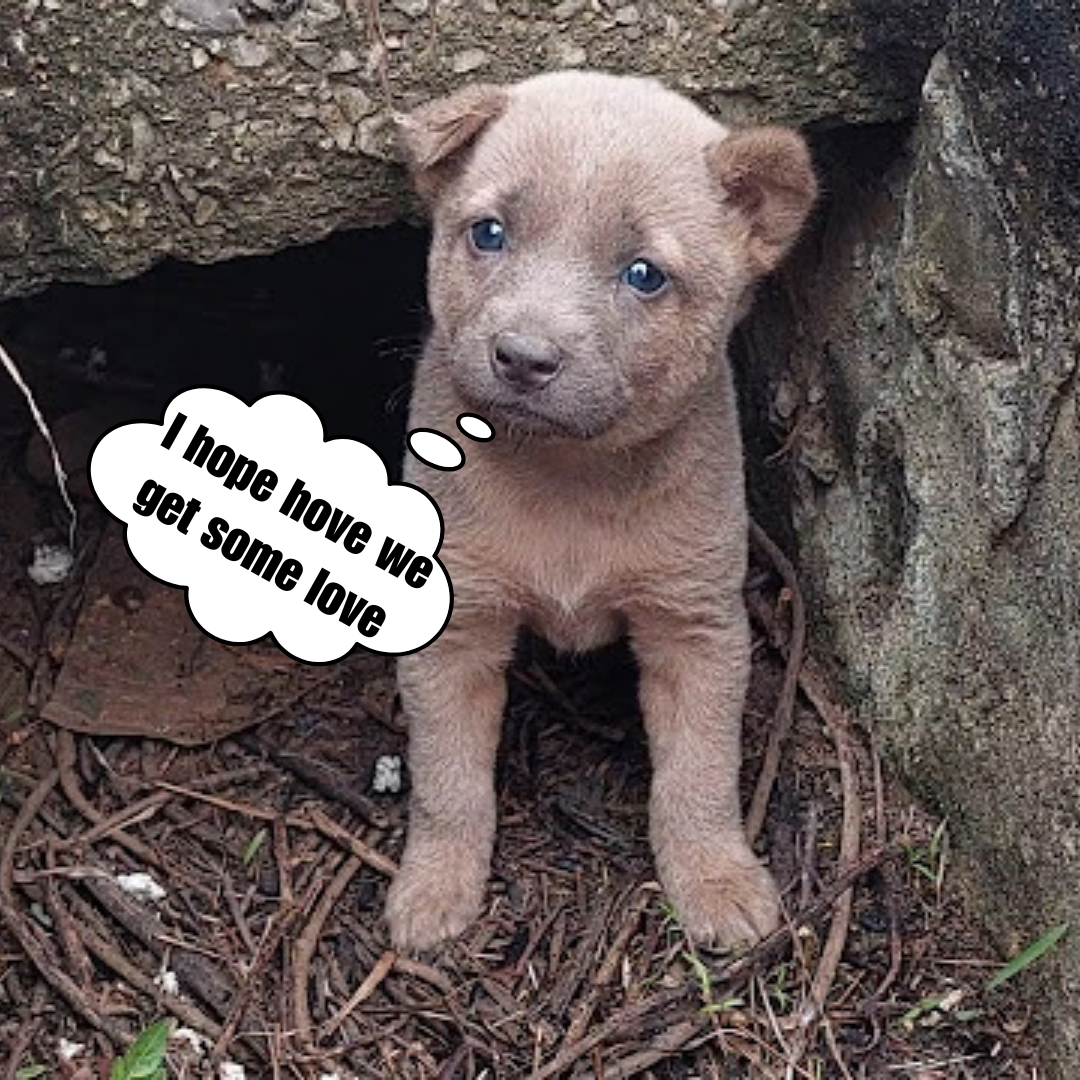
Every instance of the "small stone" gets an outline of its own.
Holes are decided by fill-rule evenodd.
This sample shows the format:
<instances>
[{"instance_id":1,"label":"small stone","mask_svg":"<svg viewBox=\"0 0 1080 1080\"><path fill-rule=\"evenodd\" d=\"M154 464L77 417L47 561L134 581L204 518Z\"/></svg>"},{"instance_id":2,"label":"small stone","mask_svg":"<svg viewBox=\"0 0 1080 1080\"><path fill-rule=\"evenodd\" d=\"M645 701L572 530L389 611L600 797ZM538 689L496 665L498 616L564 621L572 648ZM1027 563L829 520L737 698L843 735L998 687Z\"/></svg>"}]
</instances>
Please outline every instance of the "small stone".
<instances>
[{"instance_id":1,"label":"small stone","mask_svg":"<svg viewBox=\"0 0 1080 1080\"><path fill-rule=\"evenodd\" d=\"M202 1034L188 1027L176 1027L169 1036L171 1042L184 1044L198 1058L202 1058L210 1047L208 1038Z\"/></svg>"},{"instance_id":2,"label":"small stone","mask_svg":"<svg viewBox=\"0 0 1080 1080\"><path fill-rule=\"evenodd\" d=\"M93 163L99 167L109 171L121 173L125 171L126 165L122 158L118 155L112 153L104 147L98 147L94 152L92 156Z\"/></svg>"},{"instance_id":3,"label":"small stone","mask_svg":"<svg viewBox=\"0 0 1080 1080\"><path fill-rule=\"evenodd\" d=\"M351 148L353 140L353 125L343 115L341 110L332 102L319 106L318 113L319 121L323 127L333 140L334 145L340 150L345 151Z\"/></svg>"},{"instance_id":4,"label":"small stone","mask_svg":"<svg viewBox=\"0 0 1080 1080\"><path fill-rule=\"evenodd\" d=\"M330 61L330 53L328 49L316 43L303 43L295 46L295 53L303 63L312 69L318 71L325 69Z\"/></svg>"},{"instance_id":5,"label":"small stone","mask_svg":"<svg viewBox=\"0 0 1080 1080\"><path fill-rule=\"evenodd\" d=\"M211 58L209 53L205 49L200 46L196 46L191 51L190 58L193 70L199 70L203 68L209 63Z\"/></svg>"},{"instance_id":6,"label":"small stone","mask_svg":"<svg viewBox=\"0 0 1080 1080\"><path fill-rule=\"evenodd\" d=\"M219 204L217 200L207 194L202 194L197 198L193 212L193 219L196 226L202 226L209 222L216 214L219 208Z\"/></svg>"},{"instance_id":7,"label":"small stone","mask_svg":"<svg viewBox=\"0 0 1080 1080\"><path fill-rule=\"evenodd\" d=\"M84 223L102 235L112 230L113 224L104 207L90 200L84 198L79 205L80 216Z\"/></svg>"},{"instance_id":8,"label":"small stone","mask_svg":"<svg viewBox=\"0 0 1080 1080\"><path fill-rule=\"evenodd\" d=\"M131 118L131 159L125 171L126 178L133 183L137 183L141 181L145 172L146 163L155 139L154 130L148 118L143 113L134 113Z\"/></svg>"},{"instance_id":9,"label":"small stone","mask_svg":"<svg viewBox=\"0 0 1080 1080\"><path fill-rule=\"evenodd\" d=\"M323 25L337 20L342 15L342 8L333 0L309 0L304 10L303 17L306 22L313 25Z\"/></svg>"},{"instance_id":10,"label":"small stone","mask_svg":"<svg viewBox=\"0 0 1080 1080\"><path fill-rule=\"evenodd\" d=\"M402 786L402 759L400 755L384 755L375 760L372 783L372 791L377 794L395 794L400 793Z\"/></svg>"},{"instance_id":11,"label":"small stone","mask_svg":"<svg viewBox=\"0 0 1080 1080\"><path fill-rule=\"evenodd\" d=\"M553 50L553 59L558 66L566 68L579 68L587 66L588 56L586 49L574 43L560 40L555 43Z\"/></svg>"},{"instance_id":12,"label":"small stone","mask_svg":"<svg viewBox=\"0 0 1080 1080\"><path fill-rule=\"evenodd\" d=\"M327 73L333 75L346 74L360 70L361 62L354 52L348 49L340 49L326 67Z\"/></svg>"},{"instance_id":13,"label":"small stone","mask_svg":"<svg viewBox=\"0 0 1080 1080\"><path fill-rule=\"evenodd\" d=\"M344 115L351 124L355 124L373 112L375 107L371 99L361 88L352 86L343 86L334 91L334 100Z\"/></svg>"},{"instance_id":14,"label":"small stone","mask_svg":"<svg viewBox=\"0 0 1080 1080\"><path fill-rule=\"evenodd\" d=\"M29 247L31 236L31 228L29 219L24 215L20 214L0 219L0 256L14 256L23 254Z\"/></svg>"},{"instance_id":15,"label":"small stone","mask_svg":"<svg viewBox=\"0 0 1080 1080\"><path fill-rule=\"evenodd\" d=\"M394 140L390 132L387 117L376 113L360 121L356 126L355 139L357 148L367 156L386 161L398 160L394 147Z\"/></svg>"},{"instance_id":16,"label":"small stone","mask_svg":"<svg viewBox=\"0 0 1080 1080\"><path fill-rule=\"evenodd\" d=\"M558 21L563 22L567 21L584 9L587 4L587 0L562 0L555 7L552 12L553 17Z\"/></svg>"},{"instance_id":17,"label":"small stone","mask_svg":"<svg viewBox=\"0 0 1080 1080\"><path fill-rule=\"evenodd\" d=\"M175 188L177 192L186 203L193 206L198 200L199 194L185 177L181 169L174 164L170 162L168 170Z\"/></svg>"},{"instance_id":18,"label":"small stone","mask_svg":"<svg viewBox=\"0 0 1080 1080\"><path fill-rule=\"evenodd\" d=\"M229 52L229 58L236 67L243 69L254 69L262 66L268 62L272 55L271 49L264 44L249 37L239 37L232 42Z\"/></svg>"},{"instance_id":19,"label":"small stone","mask_svg":"<svg viewBox=\"0 0 1080 1080\"><path fill-rule=\"evenodd\" d=\"M107 99L109 104L113 109L118 110L129 104L133 97L133 91L130 79L127 75L117 80L110 80L107 89Z\"/></svg>"},{"instance_id":20,"label":"small stone","mask_svg":"<svg viewBox=\"0 0 1080 1080\"><path fill-rule=\"evenodd\" d=\"M232 0L170 0L163 7L161 13L162 20L168 25L175 27L185 24L194 29L218 33L236 33L245 29L245 22L240 12Z\"/></svg>"},{"instance_id":21,"label":"small stone","mask_svg":"<svg viewBox=\"0 0 1080 1080\"><path fill-rule=\"evenodd\" d=\"M149 220L151 215L151 206L144 200L137 200L133 205L129 213L128 224L129 228L135 230L144 228Z\"/></svg>"},{"instance_id":22,"label":"small stone","mask_svg":"<svg viewBox=\"0 0 1080 1080\"><path fill-rule=\"evenodd\" d=\"M86 1044L68 1040L65 1038L60 1038L57 1045L57 1053L60 1060L65 1062L70 1061L77 1057L82 1055L86 1048Z\"/></svg>"},{"instance_id":23,"label":"small stone","mask_svg":"<svg viewBox=\"0 0 1080 1080\"><path fill-rule=\"evenodd\" d=\"M140 900L148 900L152 902L162 901L167 895L166 891L149 873L141 872L135 872L126 874L117 875L115 879L117 885L126 893Z\"/></svg>"},{"instance_id":24,"label":"small stone","mask_svg":"<svg viewBox=\"0 0 1080 1080\"><path fill-rule=\"evenodd\" d=\"M636 5L630 4L618 8L614 13L614 19L617 25L629 26L637 24L640 20L640 14Z\"/></svg>"},{"instance_id":25,"label":"small stone","mask_svg":"<svg viewBox=\"0 0 1080 1080\"><path fill-rule=\"evenodd\" d=\"M475 71L485 66L488 61L488 55L485 50L478 48L471 48L458 53L452 58L451 65L455 74L464 75Z\"/></svg>"},{"instance_id":26,"label":"small stone","mask_svg":"<svg viewBox=\"0 0 1080 1080\"><path fill-rule=\"evenodd\" d=\"M391 0L392 7L410 18L418 18L428 12L429 4L428 0Z\"/></svg>"}]
</instances>

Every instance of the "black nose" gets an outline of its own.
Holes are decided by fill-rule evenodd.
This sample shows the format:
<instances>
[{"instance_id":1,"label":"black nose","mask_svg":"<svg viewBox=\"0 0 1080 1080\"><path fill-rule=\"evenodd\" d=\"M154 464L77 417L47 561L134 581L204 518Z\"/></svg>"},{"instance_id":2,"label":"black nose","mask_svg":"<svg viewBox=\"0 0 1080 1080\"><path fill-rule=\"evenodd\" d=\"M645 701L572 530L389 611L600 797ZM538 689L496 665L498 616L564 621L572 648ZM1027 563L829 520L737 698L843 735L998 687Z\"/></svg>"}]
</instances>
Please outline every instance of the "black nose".
<instances>
[{"instance_id":1,"label":"black nose","mask_svg":"<svg viewBox=\"0 0 1080 1080\"><path fill-rule=\"evenodd\" d=\"M536 336L511 332L503 332L495 336L492 345L491 365L496 375L515 389L523 391L538 389L550 382L558 373L563 361L558 346L548 339Z\"/></svg>"}]
</instances>

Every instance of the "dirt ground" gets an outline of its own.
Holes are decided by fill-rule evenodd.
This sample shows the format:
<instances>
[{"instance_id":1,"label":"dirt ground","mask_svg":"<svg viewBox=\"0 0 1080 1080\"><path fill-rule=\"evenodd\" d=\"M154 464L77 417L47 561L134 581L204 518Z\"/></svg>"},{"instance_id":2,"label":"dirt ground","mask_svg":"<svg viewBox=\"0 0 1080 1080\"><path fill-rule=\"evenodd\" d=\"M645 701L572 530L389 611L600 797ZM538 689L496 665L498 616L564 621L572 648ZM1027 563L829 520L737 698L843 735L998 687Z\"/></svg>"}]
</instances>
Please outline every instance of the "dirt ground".
<instances>
[{"instance_id":1,"label":"dirt ground","mask_svg":"<svg viewBox=\"0 0 1080 1080\"><path fill-rule=\"evenodd\" d=\"M167 1075L180 1078L656 1078L1031 1078L1038 1075L1015 982L989 992L985 984L1002 962L964 912L950 872L947 832L883 774L870 737L838 705L825 666L802 653L799 590L785 559L760 540L746 593L756 633L754 679L746 711L744 793L759 842L784 890L787 925L749 953L727 956L694 950L654 880L647 839L648 758L635 702L633 663L623 648L576 660L555 657L538 641L523 641L514 665L499 776L500 831L485 915L461 940L420 959L391 952L379 913L405 834L408 789L375 790L407 750L390 661L363 654L321 669L296 664L269 643L235 649L213 642L191 625L179 594L131 567L116 526L84 499L74 569L56 584L34 584L27 575L37 545L64 541L64 511L31 443L29 418L5 386L0 400L0 1080L149 1078L116 1062L135 1036L159 1017L175 1018ZM49 395L51 419L71 418L66 445L77 460L80 392ZM97 379L96 405L113 394Z\"/></svg>"}]
</instances>

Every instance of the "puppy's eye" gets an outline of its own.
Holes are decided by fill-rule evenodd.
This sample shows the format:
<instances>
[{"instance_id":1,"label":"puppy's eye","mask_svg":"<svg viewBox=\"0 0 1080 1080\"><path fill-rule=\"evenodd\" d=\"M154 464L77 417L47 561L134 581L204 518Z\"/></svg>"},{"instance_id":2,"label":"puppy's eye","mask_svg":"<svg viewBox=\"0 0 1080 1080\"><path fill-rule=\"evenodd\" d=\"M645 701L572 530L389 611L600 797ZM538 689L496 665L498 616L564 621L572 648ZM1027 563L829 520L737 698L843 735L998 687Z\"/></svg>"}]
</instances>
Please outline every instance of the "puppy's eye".
<instances>
[{"instance_id":1,"label":"puppy's eye","mask_svg":"<svg viewBox=\"0 0 1080 1080\"><path fill-rule=\"evenodd\" d=\"M469 233L472 244L477 251L484 252L494 252L502 250L506 243L506 231L501 222L495 218L485 218L474 223L470 228Z\"/></svg>"},{"instance_id":2,"label":"puppy's eye","mask_svg":"<svg viewBox=\"0 0 1080 1080\"><path fill-rule=\"evenodd\" d=\"M660 291L667 283L668 279L662 270L646 259L636 259L623 270L621 276L621 281L642 295L652 295Z\"/></svg>"}]
</instances>

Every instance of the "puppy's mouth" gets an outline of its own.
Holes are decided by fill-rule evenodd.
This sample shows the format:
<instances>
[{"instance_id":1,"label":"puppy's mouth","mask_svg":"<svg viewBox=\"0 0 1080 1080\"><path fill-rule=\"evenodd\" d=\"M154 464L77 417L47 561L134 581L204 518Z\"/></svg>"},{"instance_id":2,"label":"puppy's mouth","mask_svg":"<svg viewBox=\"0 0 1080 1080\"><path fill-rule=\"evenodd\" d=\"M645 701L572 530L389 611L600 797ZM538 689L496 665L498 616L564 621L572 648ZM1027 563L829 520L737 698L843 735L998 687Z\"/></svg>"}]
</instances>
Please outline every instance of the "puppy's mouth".
<instances>
[{"instance_id":1,"label":"puppy's mouth","mask_svg":"<svg viewBox=\"0 0 1080 1080\"><path fill-rule=\"evenodd\" d=\"M472 403L479 413L494 424L504 428L509 435L586 440L600 436L607 425L596 423L586 419L566 418L554 415L530 403L528 399L510 400L490 398L474 399Z\"/></svg>"}]
</instances>

